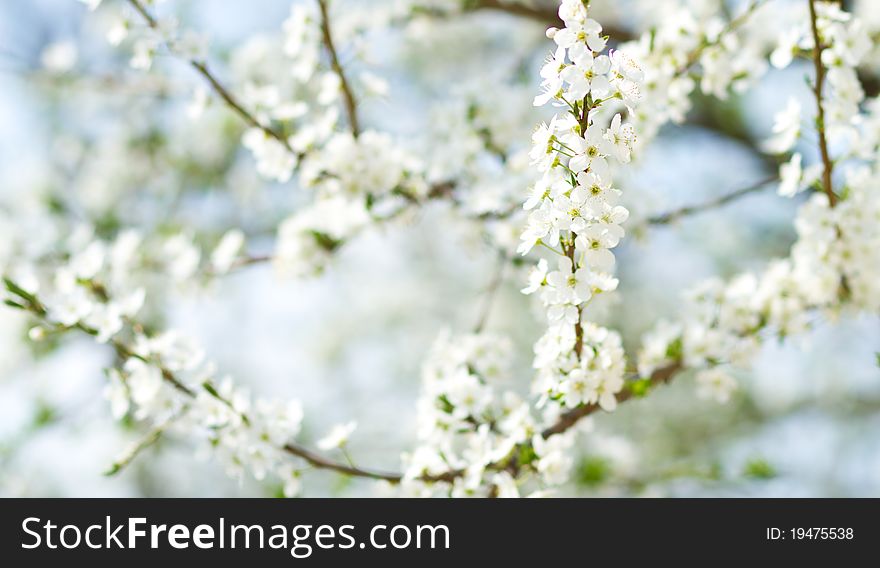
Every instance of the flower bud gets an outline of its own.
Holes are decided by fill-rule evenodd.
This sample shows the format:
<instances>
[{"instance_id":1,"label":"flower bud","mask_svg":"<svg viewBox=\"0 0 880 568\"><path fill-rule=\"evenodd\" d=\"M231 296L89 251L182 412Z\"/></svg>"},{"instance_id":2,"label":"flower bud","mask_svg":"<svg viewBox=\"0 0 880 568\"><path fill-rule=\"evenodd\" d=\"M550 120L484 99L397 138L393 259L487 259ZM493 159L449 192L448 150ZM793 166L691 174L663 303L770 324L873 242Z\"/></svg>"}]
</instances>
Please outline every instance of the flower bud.
<instances>
[{"instance_id":1,"label":"flower bud","mask_svg":"<svg viewBox=\"0 0 880 568\"><path fill-rule=\"evenodd\" d=\"M31 341L38 342L44 340L47 334L45 328L40 326L36 326L31 328L28 332L28 336Z\"/></svg>"}]
</instances>

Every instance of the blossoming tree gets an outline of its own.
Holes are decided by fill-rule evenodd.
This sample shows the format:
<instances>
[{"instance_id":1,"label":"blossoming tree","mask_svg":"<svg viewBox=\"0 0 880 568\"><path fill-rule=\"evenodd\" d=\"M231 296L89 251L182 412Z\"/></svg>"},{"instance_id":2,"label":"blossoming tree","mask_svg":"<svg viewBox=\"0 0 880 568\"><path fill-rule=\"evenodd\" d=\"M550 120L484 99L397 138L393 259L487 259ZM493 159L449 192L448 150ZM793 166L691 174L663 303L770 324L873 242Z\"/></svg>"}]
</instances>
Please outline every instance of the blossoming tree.
<instances>
[{"instance_id":1,"label":"blossoming tree","mask_svg":"<svg viewBox=\"0 0 880 568\"><path fill-rule=\"evenodd\" d=\"M114 218L121 194L134 187L158 202L168 189L161 170L175 167L175 147L143 137L140 147L99 142L88 151L114 163L118 176L106 178L74 165L100 199L53 203L38 212L44 237L22 229L26 209L3 211L5 230L0 256L7 308L27 313L29 340L45 344L83 333L115 353L106 375L106 398L114 418L136 422L144 437L121 453L110 472L122 470L165 434L208 448L233 476L276 479L290 496L299 494L302 471L315 470L374 480L402 495L501 496L540 495L570 481L574 449L591 415L610 412L685 374L693 374L699 395L726 402L737 387L736 369L747 369L766 339L798 336L817 322L880 309L880 168L877 163L880 128L877 99L866 95L873 30L836 2L764 0L734 3L730 11L721 0L670 1L640 29L607 29L593 16L603 0L562 0L558 7L508 1L412 0L360 10L328 0L296 1L278 36L245 43L220 67L203 35L179 25L170 6L143 0L84 0L143 79L167 88L153 59L174 57L199 81L184 112L197 116L219 106L225 120L201 133L173 132L189 145L220 144L219 158L184 172L197 183L233 183L247 167L267 182L302 194L301 203L271 225L271 247L262 253L266 230L243 221L220 235ZM336 261L337 253L377 227L389 226L439 202L498 252L501 268L522 278L522 290L541 310L542 326L534 331L533 375L528 393L501 380L511 372L511 343L499 330L487 331L485 313L474 328L441 333L424 360L415 447L404 449L398 471L378 470L350 459L347 442L357 423L348 421L311 440L300 427L310 409L295 400L255 399L206 357L196 341L162 326L163 297L177 290L210 294L212 281L270 262L280 279L315 279ZM769 67L783 68L800 59L810 62L811 110L793 99L777 113L772 136L758 147L778 168L778 174L715 200L642 220L662 225L772 185L782 199L803 199L793 222L798 237L789 254L753 272L694 283L675 321L660 321L631 354L620 332L598 323L594 307L619 293L614 249L627 237L629 190L620 182L667 123L683 123L697 96L723 98L759 83ZM535 107L502 108L492 91L509 87L491 81L438 103L432 131L408 136L377 130L361 114L361 98L386 94L390 85L369 68L363 47L378 29L411 27L489 9L542 23L547 36L533 48L547 55L539 69L527 64ZM529 140L510 137L511 124L546 111ZM69 62L63 45L44 53L44 65L63 74ZM127 152L150 150L150 163L127 162ZM784 9L786 26L765 29ZM242 146L248 160L233 160ZM218 133L235 132L229 144Z\"/></svg>"}]
</instances>

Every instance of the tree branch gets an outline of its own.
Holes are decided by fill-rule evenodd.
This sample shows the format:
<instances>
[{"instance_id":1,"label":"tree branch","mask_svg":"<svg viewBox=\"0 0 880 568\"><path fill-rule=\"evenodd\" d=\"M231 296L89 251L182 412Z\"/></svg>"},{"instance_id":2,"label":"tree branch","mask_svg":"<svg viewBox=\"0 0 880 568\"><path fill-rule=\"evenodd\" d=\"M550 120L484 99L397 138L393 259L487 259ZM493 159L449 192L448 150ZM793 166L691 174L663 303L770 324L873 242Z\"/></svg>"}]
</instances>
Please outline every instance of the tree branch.
<instances>
[{"instance_id":1,"label":"tree branch","mask_svg":"<svg viewBox=\"0 0 880 568\"><path fill-rule=\"evenodd\" d=\"M360 126L357 111L357 104L343 68L339 60L338 53L335 46L330 27L330 23L328 11L327 0L317 0L319 6L321 18L320 26L322 35L323 44L329 56L332 68L334 72L338 77L340 81L340 87L343 97L344 104L352 134L356 139L360 133Z\"/></svg>"},{"instance_id":2,"label":"tree branch","mask_svg":"<svg viewBox=\"0 0 880 568\"><path fill-rule=\"evenodd\" d=\"M564 22L558 17L558 9L556 5L542 3L537 6L522 3L510 2L504 2L500 0L475 0L467 4L466 9L473 11L490 10L530 19L546 26L563 26ZM629 41L635 37L631 31L607 25L603 27L603 32L612 37L615 41L622 42Z\"/></svg>"},{"instance_id":3,"label":"tree branch","mask_svg":"<svg viewBox=\"0 0 880 568\"><path fill-rule=\"evenodd\" d=\"M697 63L705 50L715 44L725 35L734 31L747 22L750 17L754 12L765 0L752 0L745 10L738 16L729 21L727 25L718 36L718 40L714 41L705 40L695 49L691 52L683 65L676 70L676 75L681 75L687 72L690 67Z\"/></svg>"},{"instance_id":4,"label":"tree branch","mask_svg":"<svg viewBox=\"0 0 880 568\"><path fill-rule=\"evenodd\" d=\"M593 404L581 406L571 410L564 414L551 426L542 431L542 437L546 439L554 435L562 433L574 426L579 420L595 412L601 408L598 404ZM679 360L659 369L653 372L649 379L652 386L668 383L677 374L685 368ZM633 398L635 394L630 388L618 394L616 398L618 403L627 401Z\"/></svg>"},{"instance_id":5,"label":"tree branch","mask_svg":"<svg viewBox=\"0 0 880 568\"><path fill-rule=\"evenodd\" d=\"M813 92L816 102L817 109L816 126L819 148L823 165L822 180L822 187L829 200L830 207L835 207L839 197L833 192L832 175L834 165L829 153L825 129L825 115L822 94L825 80L826 70L821 58L822 52L826 46L822 43L817 24L817 17L815 5L815 0L807 0L809 5L811 29L814 41L812 57L816 76L813 85Z\"/></svg>"},{"instance_id":6,"label":"tree branch","mask_svg":"<svg viewBox=\"0 0 880 568\"><path fill-rule=\"evenodd\" d=\"M549 5L536 6L519 3L503 2L499 0L477 0L470 3L469 8L473 10L494 10L534 20L547 25L562 25L563 23L558 16L558 11L555 6L548 4Z\"/></svg>"},{"instance_id":7,"label":"tree branch","mask_svg":"<svg viewBox=\"0 0 880 568\"><path fill-rule=\"evenodd\" d=\"M387 481L393 483L398 483L402 477L400 473L389 473L360 468L355 466L333 461L328 459L301 446L291 443L287 443L283 448L284 451L294 456L301 458L314 467L324 469L335 471L346 475Z\"/></svg>"},{"instance_id":8,"label":"tree branch","mask_svg":"<svg viewBox=\"0 0 880 568\"><path fill-rule=\"evenodd\" d=\"M753 184L736 190L700 204L691 205L649 217L643 223L647 225L665 225L670 224L684 217L720 207L756 192L762 189L768 185L778 180L778 176L774 175L759 181Z\"/></svg>"},{"instance_id":9,"label":"tree branch","mask_svg":"<svg viewBox=\"0 0 880 568\"><path fill-rule=\"evenodd\" d=\"M192 59L187 59L188 64L199 73L206 81L214 92L223 100L225 104L237 114L251 127L261 129L266 135L275 139L293 154L297 154L292 148L287 138L273 128L263 124L251 113L241 103L211 72L206 63ZM150 28L158 32L159 22L146 8L140 0L128 0L129 4L139 13Z\"/></svg>"},{"instance_id":10,"label":"tree branch","mask_svg":"<svg viewBox=\"0 0 880 568\"><path fill-rule=\"evenodd\" d=\"M394 472L387 472L358 467L353 465L332 460L293 442L289 442L278 448L283 452L302 459L315 468L333 471L351 476L397 483L402 481L404 475ZM169 383L179 392L188 398L194 398L197 394L177 378L174 373L157 362L144 358L122 343L115 340L112 344L121 357L134 357L153 365L159 369L164 380ZM542 431L541 435L545 438L562 433L574 426L581 419L601 409L598 404L590 404L573 409L564 414L552 425ZM48 324L56 325L49 320L47 311L37 297L25 291L10 280L4 279L7 290L19 298L16 306L37 316ZM651 385L667 383L685 367L680 361L676 361L653 372L649 379ZM456 479L464 475L464 470L450 470L437 474L424 474L416 479L427 483L442 482L451 483ZM487 468L498 470L520 467L515 459L491 464ZM635 393L630 389L617 394L618 403L634 398ZM95 336L98 332L82 323L70 328ZM160 434L148 436L148 440L155 441ZM156 428L155 432L161 432L165 425ZM248 423L247 416L242 416L243 420ZM525 442L527 447L532 442Z\"/></svg>"}]
</instances>

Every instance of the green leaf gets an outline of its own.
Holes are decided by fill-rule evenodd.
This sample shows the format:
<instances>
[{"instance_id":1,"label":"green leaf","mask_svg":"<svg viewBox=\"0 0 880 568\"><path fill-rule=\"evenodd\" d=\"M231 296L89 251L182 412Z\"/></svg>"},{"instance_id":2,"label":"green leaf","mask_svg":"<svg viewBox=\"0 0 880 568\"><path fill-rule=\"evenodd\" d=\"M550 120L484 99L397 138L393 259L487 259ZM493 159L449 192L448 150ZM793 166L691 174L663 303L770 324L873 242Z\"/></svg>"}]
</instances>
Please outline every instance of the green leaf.
<instances>
[{"instance_id":1,"label":"green leaf","mask_svg":"<svg viewBox=\"0 0 880 568\"><path fill-rule=\"evenodd\" d=\"M107 477L111 477L118 473L121 469L121 465L117 463L114 463L106 470L101 474Z\"/></svg>"},{"instance_id":2,"label":"green leaf","mask_svg":"<svg viewBox=\"0 0 880 568\"><path fill-rule=\"evenodd\" d=\"M649 392L651 385L651 380L647 378L643 378L630 383L629 388L632 393L635 397L643 397Z\"/></svg>"},{"instance_id":3,"label":"green leaf","mask_svg":"<svg viewBox=\"0 0 880 568\"><path fill-rule=\"evenodd\" d=\"M522 445L519 450L518 462L521 466L529 464L536 460L538 456L531 445Z\"/></svg>"},{"instance_id":4,"label":"green leaf","mask_svg":"<svg viewBox=\"0 0 880 568\"><path fill-rule=\"evenodd\" d=\"M40 403L35 413L33 420L33 427L38 428L53 423L58 417L57 412L52 407L45 403Z\"/></svg>"},{"instance_id":5,"label":"green leaf","mask_svg":"<svg viewBox=\"0 0 880 568\"><path fill-rule=\"evenodd\" d=\"M609 462L604 458L596 456L591 456L583 459L578 466L576 476L577 481L580 485L594 487L603 483L610 477L611 469Z\"/></svg>"},{"instance_id":6,"label":"green leaf","mask_svg":"<svg viewBox=\"0 0 880 568\"><path fill-rule=\"evenodd\" d=\"M745 464L743 474L744 475L749 478L765 480L774 478L778 475L776 469L768 462L762 458L752 458Z\"/></svg>"},{"instance_id":7,"label":"green leaf","mask_svg":"<svg viewBox=\"0 0 880 568\"><path fill-rule=\"evenodd\" d=\"M3 277L3 281L6 288L9 292L25 300L27 303L32 304L36 303L36 298L30 293L26 291L20 287L14 282L8 278Z\"/></svg>"},{"instance_id":8,"label":"green leaf","mask_svg":"<svg viewBox=\"0 0 880 568\"><path fill-rule=\"evenodd\" d=\"M202 385L205 390L214 397L218 399L222 400L222 398L218 392L211 383L206 381Z\"/></svg>"},{"instance_id":9,"label":"green leaf","mask_svg":"<svg viewBox=\"0 0 880 568\"><path fill-rule=\"evenodd\" d=\"M445 394L438 396L438 407L443 413L451 414L456 407L450 402Z\"/></svg>"},{"instance_id":10,"label":"green leaf","mask_svg":"<svg viewBox=\"0 0 880 568\"><path fill-rule=\"evenodd\" d=\"M666 353L666 358L677 361L682 359L683 352L683 341L681 337L677 337L673 342L668 345Z\"/></svg>"},{"instance_id":11,"label":"green leaf","mask_svg":"<svg viewBox=\"0 0 880 568\"><path fill-rule=\"evenodd\" d=\"M310 231L319 246L328 252L332 252L342 245L342 241L334 238L327 234L319 231Z\"/></svg>"}]
</instances>

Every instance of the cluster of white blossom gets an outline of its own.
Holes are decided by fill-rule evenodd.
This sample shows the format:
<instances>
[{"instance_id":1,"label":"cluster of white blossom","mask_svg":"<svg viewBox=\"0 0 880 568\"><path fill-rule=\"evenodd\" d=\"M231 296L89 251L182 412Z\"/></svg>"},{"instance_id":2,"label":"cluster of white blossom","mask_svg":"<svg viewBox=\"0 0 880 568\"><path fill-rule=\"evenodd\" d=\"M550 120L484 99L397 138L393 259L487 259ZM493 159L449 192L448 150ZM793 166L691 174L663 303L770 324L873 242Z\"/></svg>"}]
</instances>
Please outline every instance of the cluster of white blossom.
<instances>
[{"instance_id":1,"label":"cluster of white blossom","mask_svg":"<svg viewBox=\"0 0 880 568\"><path fill-rule=\"evenodd\" d=\"M454 96L431 107L428 147L418 149L426 155L425 176L428 183L443 183L452 180L463 180L468 190L457 196L466 212L477 214L510 210L514 204L519 208L520 193L509 188L531 173L526 145L532 122L530 101L533 97L533 89L501 78L481 77L462 92L455 91ZM503 88L498 89L498 82L503 82Z\"/></svg>"},{"instance_id":2,"label":"cluster of white blossom","mask_svg":"<svg viewBox=\"0 0 880 568\"><path fill-rule=\"evenodd\" d=\"M816 25L821 41L820 63L827 69L823 94L823 127L831 143L840 148L843 155L872 159L875 155L877 135L871 123L872 114L862 114L861 109L865 94L857 75L857 67L868 54L872 46L871 39L862 22L841 9L838 4L829 2L816 2ZM764 149L775 154L785 154L792 150L801 136L803 127L803 110L797 100L791 99L783 110L776 114L773 129L774 136L765 143ZM809 14L803 8L801 17L783 36L783 40L770 57L774 67L784 68L798 55L809 57L815 46ZM817 183L821 172L821 164L804 166L802 153L796 151L780 168L779 194L790 197Z\"/></svg>"},{"instance_id":3,"label":"cluster of white blossom","mask_svg":"<svg viewBox=\"0 0 880 568\"><path fill-rule=\"evenodd\" d=\"M109 382L106 392L116 420L130 415L136 420L166 432L178 432L203 444L203 448L210 451L224 462L230 475L240 479L245 472L262 481L270 472L282 481L285 495L292 496L299 492L299 475L290 456L283 451L286 444L292 442L299 432L303 415L301 406L297 401L283 402L277 400L253 399L246 390L236 387L227 376L215 382L215 367L205 360L203 352L177 334L172 332L150 337L135 332L127 360L108 372ZM123 467L127 458L138 450L135 444L114 467Z\"/></svg>"},{"instance_id":4,"label":"cluster of white blossom","mask_svg":"<svg viewBox=\"0 0 880 568\"><path fill-rule=\"evenodd\" d=\"M574 460L569 452L574 440L575 430L545 438L541 435L540 426L532 416L530 404L514 391L501 388L503 379L509 374L511 344L508 339L486 334L452 335L444 333L438 338L424 364L422 373L423 389L418 404L417 447L403 456L405 469L401 490L408 494L423 496L446 494L456 497L482 496L517 497L524 489L534 494L528 482L534 477L540 487L551 487L567 481Z\"/></svg>"},{"instance_id":5,"label":"cluster of white blossom","mask_svg":"<svg viewBox=\"0 0 880 568\"><path fill-rule=\"evenodd\" d=\"M125 328L125 324L141 314L146 294L162 296L174 289L185 291L209 277L223 274L231 270L240 259L245 240L243 233L237 229L230 230L219 239L210 255L204 255L191 236L185 233L146 237L134 228L121 231L110 241L97 237L92 226L78 225L66 231L60 242L53 241L48 250L14 250L1 259L2 273L27 292L40 297L40 304L49 320L62 327L38 326L31 331L32 336L42 338L47 334L74 328L88 328L100 343L111 343Z\"/></svg>"},{"instance_id":6,"label":"cluster of white blossom","mask_svg":"<svg viewBox=\"0 0 880 568\"><path fill-rule=\"evenodd\" d=\"M639 357L639 371L644 378L663 366L678 364L700 371L697 379L703 391L724 402L737 384L728 376L731 367L747 368L768 333L789 337L806 331L816 320L817 312L837 313L846 305L851 309L872 312L880 308L880 229L880 208L874 195L880 179L876 170L864 168L854 171L845 178L849 196L832 208L825 193L815 193L801 209L795 222L798 238L790 258L773 261L761 274L745 273L726 283L717 278L701 283L689 293L684 311L687 315L680 324L663 323L645 337Z\"/></svg>"},{"instance_id":7,"label":"cluster of white blossom","mask_svg":"<svg viewBox=\"0 0 880 568\"><path fill-rule=\"evenodd\" d=\"M680 365L698 370L697 379L701 393L725 402L737 385L730 375L730 367L747 367L768 332L785 338L806 331L822 311L833 316L845 309L874 313L880 306L880 224L880 205L875 197L879 182L876 152L860 152L854 142L860 138L860 130L873 120L873 108L860 111L864 94L856 75L856 67L870 47L862 25L834 3L817 2L815 24L820 40L818 65L828 85L824 90L814 77L813 88L825 119L815 121L819 137L835 139L843 155L802 169L802 154L797 153L781 167L779 194L789 196L811 187L817 190L800 209L794 223L798 238L788 258L774 261L760 274L744 273L727 283L715 278L696 286L689 294L687 316L680 324L663 323L645 337L639 359L639 372L646 377L663 366ZM778 153L790 151L802 134L801 106L792 100L776 117L773 136L764 147ZM815 45L811 17L805 9L793 32L786 35L785 53L813 58ZM832 178L830 168L835 167L841 174ZM775 64L789 64L777 55ZM840 184L840 191L834 191L833 183Z\"/></svg>"},{"instance_id":8,"label":"cluster of white blossom","mask_svg":"<svg viewBox=\"0 0 880 568\"><path fill-rule=\"evenodd\" d=\"M281 274L299 276L320 273L339 246L371 224L395 217L410 205L418 205L427 199L448 198L477 218L501 202L509 203L519 179L503 180L508 168L496 166L494 174L476 166L469 169L480 172L480 179L471 179L450 167L435 168L440 152L457 145L460 140L422 150L432 158L424 160L389 135L371 130L357 133L350 115L342 125L343 88L351 88L352 70L348 69L350 85L342 85L342 74L327 61L330 56L322 29L325 25L318 1L293 4L289 17L283 22L283 35L258 34L230 54L230 65L236 88L217 93L224 100L228 94L250 118L242 137L243 146L253 154L257 172L265 179L285 183L295 179L299 187L311 189L311 201L280 222L274 260ZM326 3L332 14L332 34L342 41L335 48L355 49L367 30L393 18L398 9L382 6L372 10L332 10L333 3ZM484 152L498 153L498 140L507 140L515 120L500 112L479 112L475 105L467 114L470 130L493 139L480 139ZM157 34L166 21L150 12L151 2L134 3L145 8L147 22L124 19L124 28L132 33L144 32L180 58L203 61L177 49L176 34ZM360 94L386 94L387 88L382 80L366 71L355 75ZM492 237L508 248L515 225L506 218L487 221ZM211 99L204 88L197 88L189 111L199 116ZM468 191L453 195L453 178ZM98 176L99 182L121 176ZM520 114L520 105L508 105ZM346 108L347 115L356 109Z\"/></svg>"},{"instance_id":9,"label":"cluster of white blossom","mask_svg":"<svg viewBox=\"0 0 880 568\"><path fill-rule=\"evenodd\" d=\"M316 3L293 4L289 17L283 22L283 37L256 36L243 45L232 57L232 64L237 83L242 84L242 101L254 114L260 125L252 125L244 134L243 143L254 155L258 171L266 178L283 183L290 181L301 157L322 146L334 132L339 120L340 85L338 76L321 65L322 41L319 27L320 21Z\"/></svg>"},{"instance_id":10,"label":"cluster of white blossom","mask_svg":"<svg viewBox=\"0 0 880 568\"><path fill-rule=\"evenodd\" d=\"M388 134L369 130L357 132L353 124L340 131L340 119L343 87L341 74L323 63L322 51L327 49L321 30L322 23L317 2L293 5L290 16L284 23L283 51L274 39L259 37L240 50L232 60L239 81L245 85L243 101L254 113L262 126L252 127L244 134L244 143L255 155L258 171L268 178L283 182L290 180L296 169L298 186L311 189L312 201L285 219L279 226L274 262L282 274L302 276L321 272L335 249L370 223L390 216L408 202L421 199L427 191L421 161ZM348 43L357 41L358 16L347 11L334 15L333 26ZM386 91L381 79L367 73L359 75L365 93ZM272 133L291 132L282 141Z\"/></svg>"},{"instance_id":11,"label":"cluster of white blossom","mask_svg":"<svg viewBox=\"0 0 880 568\"><path fill-rule=\"evenodd\" d=\"M90 227L80 227L72 232L66 243L66 260L45 271L38 265L11 261L5 272L23 290L30 294L40 296L42 306L51 320L64 328L86 326L93 330L97 340L102 343L110 341L123 329L124 319L134 317L143 307L145 291L131 280L131 269L138 261L140 238L135 232L122 232L112 244L94 239ZM169 258L171 266L176 265L178 274L183 271L188 255L178 247L174 258ZM30 332L35 337L44 337L48 330L39 326Z\"/></svg>"},{"instance_id":12,"label":"cluster of white blossom","mask_svg":"<svg viewBox=\"0 0 880 568\"><path fill-rule=\"evenodd\" d=\"M280 223L273 260L281 272L302 277L322 271L337 248L365 229L436 197L444 197L482 225L502 250L509 248L510 229L518 220L510 206L511 190L525 174L525 154L541 175L524 204L528 217L517 251L525 255L537 247L555 256L538 260L523 291L540 299L548 326L534 347L536 415L527 399L501 384L511 359L511 342L489 334L441 335L423 366L416 448L403 456L402 490L408 494L511 497L567 482L574 462L572 451L580 409L614 410L625 384L627 364L620 334L590 321L584 312L595 296L617 290L614 253L629 214L612 179L615 166L626 163L668 121L683 122L694 89L721 98L746 87L767 70L819 52L825 88L817 76L818 132L832 141L837 157L807 166L798 151L781 166L779 194L789 196L815 188L794 219L797 239L788 258L773 261L761 272L705 281L689 292L681 322L660 324L645 337L638 359L638 373L649 382L660 370L694 369L700 395L727 402L737 386L731 370L747 366L769 334L785 338L805 331L819 314L835 316L846 309L875 312L880 308L880 178L880 102L867 101L856 71L873 46L865 26L832 2L815 2L816 19L804 4L792 12L793 26L770 36L752 16L768 2L753 0L736 16L726 16L720 0L674 1L640 39L612 50L584 0L561 0L558 14L565 27L546 32L557 46L541 69L542 87L534 106L552 105L561 111L534 132L529 153L515 147L515 89L493 92L494 76L444 110L456 119L435 121L447 150L428 156L388 134L359 128L342 71L324 34L329 27L316 2L294 4L280 37L255 37L232 55L230 66L238 87L229 91L214 83L216 94L246 119L242 143L253 155L259 175L275 183L295 180L310 191L308 202ZM203 236L177 232L147 237L136 231L80 227L61 238L66 228L53 227L53 242L24 243L5 236L0 223L0 259L7 305L30 313L39 321L28 334L35 341L71 331L81 331L114 348L118 359L108 373L107 395L115 418L131 417L156 433L173 431L195 436L224 460L233 476L278 477L289 496L299 492L297 457L319 467L393 481L398 478L325 461L294 445L304 417L300 404L255 399L221 375L201 350L175 332L155 333L145 323L145 298L157 296L152 286L183 285L221 275L252 259L243 255L247 236L239 228L211 238L213 253L202 254ZM207 77L206 42L171 19L149 15L150 1L130 1L140 25L124 17L110 28L110 43L132 42L132 67L148 70L160 48L190 61ZM111 179L126 187L152 175L157 163L131 151L129 140L120 137L91 152L100 158L80 165L82 184L97 195L120 194ZM802 107L792 100L777 116L766 152L787 155L802 137ZM351 422L334 427L317 445L324 452L344 447L356 424ZM357 42L359 24L336 19L346 42ZM384 93L382 80L361 74L362 92ZM59 72L71 66L69 54L45 54ZM429 8L467 8L460 0L418 2ZM209 97L200 88L190 109L202 113ZM123 468L142 448L143 442L128 450L114 467ZM101 211L114 209L108 198L94 198ZM209 152L223 162L223 148ZM85 1L94 10L101 1Z\"/></svg>"},{"instance_id":13,"label":"cluster of white blossom","mask_svg":"<svg viewBox=\"0 0 880 568\"><path fill-rule=\"evenodd\" d=\"M299 433L303 410L297 402L283 403L271 400L253 400L246 390L235 387L229 378L218 378L215 366L206 360L203 351L175 331L150 335L137 318L145 301L144 287L134 287L145 263L156 269L160 258L144 259L140 236L126 231L110 244L93 238L87 229L81 229L67 242L72 249L65 263L50 268L13 262L6 270L4 299L8 305L34 314L39 322L28 333L33 342L76 330L92 336L98 342L112 345L119 360L108 372L108 383L105 392L116 420L129 416L151 429L150 443L158 432L176 431L204 441L204 447L223 457L231 474L239 477L246 471L259 481L272 472L283 484L285 493L292 496L298 492L299 474L284 447ZM167 240L160 249L164 255L163 272L188 279L199 266L200 252L181 237ZM237 232L228 233L211 256L211 264L217 269L227 266L241 243ZM141 450L142 441L126 451L110 471L122 468Z\"/></svg>"},{"instance_id":14,"label":"cluster of white blossom","mask_svg":"<svg viewBox=\"0 0 880 568\"><path fill-rule=\"evenodd\" d=\"M531 101L534 95L534 89L501 77L481 77L469 85L467 90L437 104L431 109L430 128L423 147L418 148L419 155L425 155L424 179L433 187L450 187L445 199L437 199L452 205L454 218L463 231L479 232L480 242L489 242L508 256L514 256L526 214L521 207L521 188L529 184L534 178L527 147L533 121ZM455 180L454 188L449 180Z\"/></svg>"},{"instance_id":15,"label":"cluster of white blossom","mask_svg":"<svg viewBox=\"0 0 880 568\"><path fill-rule=\"evenodd\" d=\"M284 275L307 275L321 272L337 247L373 222L388 218L412 201L423 198L427 190L422 177L420 161L394 142L389 135L367 130L355 138L351 133L336 133L328 141L320 153L313 154L303 162L300 174L301 185L314 189L314 201L284 220L279 228L275 257L275 264Z\"/></svg>"},{"instance_id":16,"label":"cluster of white blossom","mask_svg":"<svg viewBox=\"0 0 880 568\"><path fill-rule=\"evenodd\" d=\"M558 12L567 27L547 32L559 47L541 70L543 94L535 99L536 106L551 102L568 110L535 130L531 158L542 175L524 206L531 211L519 251L525 255L538 243L559 255L553 267L543 258L532 272L525 293L537 293L547 310L548 329L535 345L535 365L539 375L534 388L542 396L541 405L550 400L565 408L597 403L609 411L616 406L615 394L623 388L625 363L619 334L586 322L582 311L595 295L615 290L619 281L613 276L615 261L613 251L625 233L621 225L628 217L627 209L618 204L621 191L613 186L610 161L629 163L636 136L633 127L623 122L619 113L609 120L602 106L608 100L621 100L628 108L638 101L643 73L633 60L618 50L604 54L607 41L599 24L588 17L585 5L579 1L563 1Z\"/></svg>"},{"instance_id":17,"label":"cluster of white blossom","mask_svg":"<svg viewBox=\"0 0 880 568\"><path fill-rule=\"evenodd\" d=\"M659 16L639 39L621 45L620 49L639 62L645 70L642 84L643 102L633 114L634 127L640 132L639 145L644 144L655 137L660 128L669 121L681 124L691 107L691 96L698 85L702 92L722 99L726 98L730 89L742 92L767 70L766 55L771 39L764 37L765 20L755 21L756 12L766 4L766 0L750 0L737 16L727 17L723 0L684 0L663 3L656 11Z\"/></svg>"},{"instance_id":18,"label":"cluster of white blossom","mask_svg":"<svg viewBox=\"0 0 880 568\"><path fill-rule=\"evenodd\" d=\"M509 473L487 469L512 457L518 444L528 439L535 428L528 403L512 392L502 394L498 384L508 372L511 345L508 340L484 334L453 336L444 332L436 341L423 366L422 375L422 394L417 404L417 445L413 452L404 455L404 491L427 496L442 489L456 496L487 496L489 486L496 486L501 496L518 495L517 487ZM450 472L462 472L453 479L447 479L452 485L430 483L431 478L444 476Z\"/></svg>"},{"instance_id":19,"label":"cluster of white blossom","mask_svg":"<svg viewBox=\"0 0 880 568\"><path fill-rule=\"evenodd\" d=\"M205 60L209 47L207 37L190 29L182 29L177 19L172 16L152 18L148 26L139 26L133 23L133 18L126 14L115 15L108 27L105 39L113 45L120 45L124 42L130 42L133 55L130 60L131 68L148 71L152 66L155 57L163 47L179 56L192 61L201 62ZM141 10L153 4L153 0L131 0L132 10ZM102 4L101 0L83 0L93 12Z\"/></svg>"}]
</instances>

